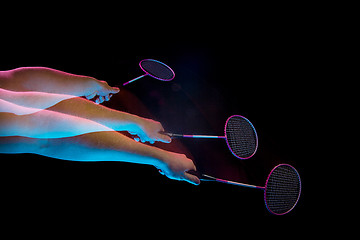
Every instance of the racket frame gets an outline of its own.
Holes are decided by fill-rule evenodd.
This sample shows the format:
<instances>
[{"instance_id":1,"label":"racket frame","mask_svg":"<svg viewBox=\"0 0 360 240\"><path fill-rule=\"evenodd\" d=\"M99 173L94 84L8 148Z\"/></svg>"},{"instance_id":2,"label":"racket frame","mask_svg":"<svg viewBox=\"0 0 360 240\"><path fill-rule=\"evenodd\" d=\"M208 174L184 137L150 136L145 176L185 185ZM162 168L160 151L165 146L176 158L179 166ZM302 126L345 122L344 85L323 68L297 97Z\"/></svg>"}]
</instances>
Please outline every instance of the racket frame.
<instances>
[{"instance_id":1,"label":"racket frame","mask_svg":"<svg viewBox=\"0 0 360 240\"><path fill-rule=\"evenodd\" d=\"M225 127L224 130L225 137L224 137L226 141L228 147L233 155L238 158L244 160L251 158L257 152L258 146L258 136L254 126L253 125L247 118L241 115L231 115L226 121ZM231 148L229 144L227 135L226 130L229 120L234 117L239 117L244 119L249 123L253 130L255 134L256 140L256 144L254 152L248 157L243 158L236 155Z\"/></svg>"},{"instance_id":2,"label":"racket frame","mask_svg":"<svg viewBox=\"0 0 360 240\"><path fill-rule=\"evenodd\" d=\"M162 62L161 62L157 60L151 59L144 59L139 62L139 65L143 72L145 72L146 73L142 75L131 80L127 82L123 83L123 87L124 86L137 80L146 76L149 76L158 80L165 81L170 81L174 79L175 77L175 72L167 65ZM172 73L172 75L173 75L171 79L165 79L157 77L148 72L143 68L141 64L144 61L150 61L158 63L164 66L169 69Z\"/></svg>"},{"instance_id":3,"label":"racket frame","mask_svg":"<svg viewBox=\"0 0 360 240\"><path fill-rule=\"evenodd\" d=\"M297 204L301 194L301 179L299 174L297 170L292 166L288 164L279 164L272 169L267 178L266 181L264 189L264 199L265 205L268 211L273 214L276 215L283 215L289 213ZM288 212L280 213L276 213L270 210L267 203L266 196L266 191L268 182L271 175L276 168L280 167L281 166L287 166L291 168L295 171L299 179L299 185L300 183L299 189L300 187L298 197L296 201L292 207L292 208L287 211Z\"/></svg>"}]
</instances>

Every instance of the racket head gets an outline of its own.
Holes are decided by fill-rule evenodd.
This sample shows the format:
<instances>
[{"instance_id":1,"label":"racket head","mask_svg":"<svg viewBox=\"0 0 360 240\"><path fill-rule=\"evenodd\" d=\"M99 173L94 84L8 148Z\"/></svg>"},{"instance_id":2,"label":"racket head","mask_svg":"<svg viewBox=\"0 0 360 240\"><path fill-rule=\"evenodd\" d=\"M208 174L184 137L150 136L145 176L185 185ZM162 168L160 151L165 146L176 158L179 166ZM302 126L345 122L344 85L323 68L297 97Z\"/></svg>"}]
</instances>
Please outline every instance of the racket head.
<instances>
[{"instance_id":1,"label":"racket head","mask_svg":"<svg viewBox=\"0 0 360 240\"><path fill-rule=\"evenodd\" d=\"M174 79L175 75L174 71L168 66L165 64L159 61L152 59L145 59L140 61L139 65L142 70L148 75L156 79L163 81L170 81Z\"/></svg>"},{"instance_id":2,"label":"racket head","mask_svg":"<svg viewBox=\"0 0 360 240\"><path fill-rule=\"evenodd\" d=\"M226 122L224 131L226 140L228 147L233 155L238 158L243 160L251 158L256 152L258 147L258 138L257 133L252 123L246 118L240 115L233 115L228 118Z\"/></svg>"},{"instance_id":3,"label":"racket head","mask_svg":"<svg viewBox=\"0 0 360 240\"><path fill-rule=\"evenodd\" d=\"M264 200L267 208L270 213L277 215L283 215L290 212L296 205L300 197L301 191L301 181L300 176L296 169L292 166L288 164L280 164L274 167L268 176L265 187L264 196Z\"/></svg>"}]
</instances>

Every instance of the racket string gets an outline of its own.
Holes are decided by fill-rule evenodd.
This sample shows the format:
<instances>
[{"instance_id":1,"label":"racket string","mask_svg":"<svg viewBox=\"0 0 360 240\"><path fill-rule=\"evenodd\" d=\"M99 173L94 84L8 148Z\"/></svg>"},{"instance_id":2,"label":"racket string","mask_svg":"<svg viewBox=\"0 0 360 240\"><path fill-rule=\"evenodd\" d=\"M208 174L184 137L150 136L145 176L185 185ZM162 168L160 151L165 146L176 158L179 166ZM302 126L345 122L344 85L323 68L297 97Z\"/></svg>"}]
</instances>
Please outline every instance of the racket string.
<instances>
[{"instance_id":1,"label":"racket string","mask_svg":"<svg viewBox=\"0 0 360 240\"><path fill-rule=\"evenodd\" d=\"M301 186L300 179L297 171L290 166L286 165L281 165L272 171L268 179L266 187L265 198L268 209L272 212L276 214L283 214L291 210L296 204L298 200L300 192Z\"/></svg>"},{"instance_id":2,"label":"racket string","mask_svg":"<svg viewBox=\"0 0 360 240\"><path fill-rule=\"evenodd\" d=\"M231 117L228 121L226 127L226 135L228 144L232 152L237 156L241 158L248 158L254 154L256 150L257 146L257 138L256 133L254 129L247 119L237 116L235 117Z\"/></svg>"},{"instance_id":3,"label":"racket string","mask_svg":"<svg viewBox=\"0 0 360 240\"><path fill-rule=\"evenodd\" d=\"M172 71L167 67L163 65L164 64L157 61L151 60L153 61L147 60L143 60L141 63L141 67L147 72L156 77L162 79L172 79L174 75Z\"/></svg>"}]
</instances>

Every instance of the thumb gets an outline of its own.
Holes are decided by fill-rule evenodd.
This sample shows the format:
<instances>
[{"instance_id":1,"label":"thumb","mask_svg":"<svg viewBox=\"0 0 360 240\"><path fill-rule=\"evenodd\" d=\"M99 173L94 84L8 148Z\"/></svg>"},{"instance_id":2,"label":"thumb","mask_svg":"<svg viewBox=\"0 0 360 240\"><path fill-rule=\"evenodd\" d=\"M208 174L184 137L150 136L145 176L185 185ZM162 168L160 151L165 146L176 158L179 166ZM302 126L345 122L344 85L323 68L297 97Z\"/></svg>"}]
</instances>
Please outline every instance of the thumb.
<instances>
[{"instance_id":1,"label":"thumb","mask_svg":"<svg viewBox=\"0 0 360 240\"><path fill-rule=\"evenodd\" d=\"M159 133L158 136L158 141L165 143L171 143L172 140L171 137L167 136L169 135Z\"/></svg>"},{"instance_id":2,"label":"thumb","mask_svg":"<svg viewBox=\"0 0 360 240\"><path fill-rule=\"evenodd\" d=\"M110 93L115 94L120 92L120 89L117 87L111 87L110 89Z\"/></svg>"},{"instance_id":3,"label":"thumb","mask_svg":"<svg viewBox=\"0 0 360 240\"><path fill-rule=\"evenodd\" d=\"M189 182L190 183L195 185L199 185L201 181L200 180L198 177L189 173L185 172L185 181Z\"/></svg>"}]
</instances>

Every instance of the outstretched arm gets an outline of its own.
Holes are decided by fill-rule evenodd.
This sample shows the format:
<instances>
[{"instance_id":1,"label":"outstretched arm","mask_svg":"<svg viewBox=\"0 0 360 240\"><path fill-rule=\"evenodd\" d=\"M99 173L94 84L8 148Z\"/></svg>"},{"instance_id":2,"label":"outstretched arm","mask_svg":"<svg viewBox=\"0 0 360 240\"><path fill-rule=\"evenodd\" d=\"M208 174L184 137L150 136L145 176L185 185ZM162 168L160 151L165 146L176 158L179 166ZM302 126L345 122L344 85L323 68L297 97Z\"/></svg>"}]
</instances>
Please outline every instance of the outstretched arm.
<instances>
[{"instance_id":1,"label":"outstretched arm","mask_svg":"<svg viewBox=\"0 0 360 240\"><path fill-rule=\"evenodd\" d=\"M96 122L108 127L116 131L127 131L134 135L138 135L141 141L153 143L157 141L168 143L172 142L169 136L159 133L164 130L160 122L140 117L132 114L108 108L104 106L95 104L92 102L82 98L73 98L62 101L47 109L49 110L88 119Z\"/></svg>"},{"instance_id":2,"label":"outstretched arm","mask_svg":"<svg viewBox=\"0 0 360 240\"><path fill-rule=\"evenodd\" d=\"M49 68L41 67L23 67L12 70L6 71L0 71L0 88L1 88L13 91L32 91L63 94L78 96L84 96L91 99L98 95L97 103L101 103L105 100L109 100L111 94L115 94L119 92L119 89L110 87L106 82L97 80L97 79L90 77L72 74Z\"/></svg>"},{"instance_id":3,"label":"outstretched arm","mask_svg":"<svg viewBox=\"0 0 360 240\"><path fill-rule=\"evenodd\" d=\"M163 174L172 179L186 181L197 185L201 181L195 176L186 172L190 170L196 170L194 163L184 155L171 152L137 142L117 132L95 132L68 138L54 139L38 139L22 137L0 137L0 153L33 153L41 155L65 160L82 161L118 161L142 164L152 165L161 170Z\"/></svg>"},{"instance_id":4,"label":"outstretched arm","mask_svg":"<svg viewBox=\"0 0 360 240\"><path fill-rule=\"evenodd\" d=\"M84 134L91 132L106 131L112 131L114 130L109 128L91 120L83 118L52 111L23 107L0 99L0 136L20 136L36 138L60 138L74 136Z\"/></svg>"},{"instance_id":5,"label":"outstretched arm","mask_svg":"<svg viewBox=\"0 0 360 240\"><path fill-rule=\"evenodd\" d=\"M71 115L69 119L74 116L93 121L101 124L116 131L127 131L134 135L138 135L140 141L153 143L159 141L167 143L171 142L171 138L166 135L159 133L164 130L160 123L152 120L139 117L135 115L111 109L94 103L85 99L69 95L38 92L17 92L6 90L0 88L0 112L6 112L13 113L17 115L25 115L37 112L46 109L55 112ZM47 116L51 115L43 111L42 115ZM55 117L56 113L53 114Z\"/></svg>"}]
</instances>

